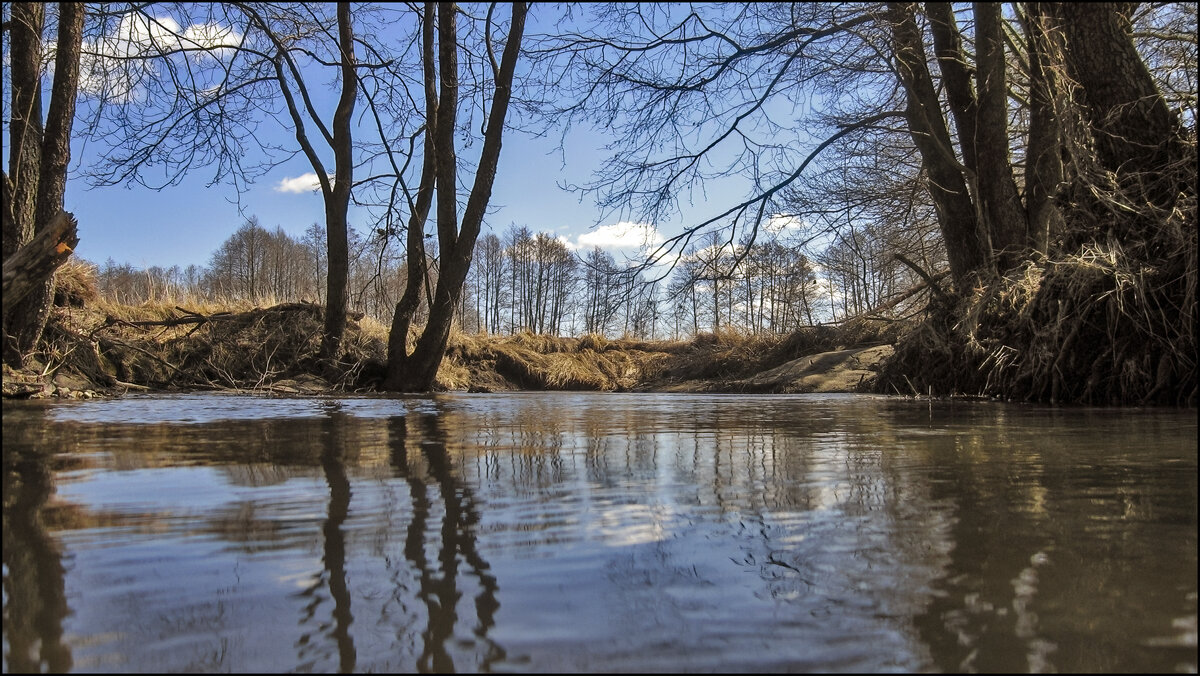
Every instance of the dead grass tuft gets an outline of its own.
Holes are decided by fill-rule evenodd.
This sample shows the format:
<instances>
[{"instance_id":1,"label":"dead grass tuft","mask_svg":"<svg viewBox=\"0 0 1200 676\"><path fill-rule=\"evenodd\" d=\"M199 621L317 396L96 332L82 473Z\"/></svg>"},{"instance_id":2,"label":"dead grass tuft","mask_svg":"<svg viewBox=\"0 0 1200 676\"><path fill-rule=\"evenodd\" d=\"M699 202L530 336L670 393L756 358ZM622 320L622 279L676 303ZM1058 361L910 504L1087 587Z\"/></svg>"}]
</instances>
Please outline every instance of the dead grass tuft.
<instances>
[{"instance_id":1,"label":"dead grass tuft","mask_svg":"<svg viewBox=\"0 0 1200 676\"><path fill-rule=\"evenodd\" d=\"M93 304L100 298L98 290L97 279L98 271L95 265L75 258L70 258L58 268L55 274L55 289L54 304L58 306L82 307Z\"/></svg>"},{"instance_id":2,"label":"dead grass tuft","mask_svg":"<svg viewBox=\"0 0 1200 676\"><path fill-rule=\"evenodd\" d=\"M525 332L511 336L497 336L452 334L443 367L461 375L464 369L468 376L465 385L460 377L447 377L444 385L451 389L529 389L610 391L630 389L662 374L666 355L660 351L636 349L650 345L633 341L612 341L596 335L579 338L547 336Z\"/></svg>"},{"instance_id":3,"label":"dead grass tuft","mask_svg":"<svg viewBox=\"0 0 1200 676\"><path fill-rule=\"evenodd\" d=\"M1197 371L1195 327L1196 279L1195 200L1188 209L1177 208L1155 232L1156 242L1139 242L1133 247L1113 240L1084 242L1075 253L1039 264L1027 263L1004 277L981 283L954 306L941 308L901 341L878 382L886 391L929 390L941 394L979 394L1020 400L1098 404L1195 404ZM1191 236L1180 223L1191 219Z\"/></svg>"}]
</instances>

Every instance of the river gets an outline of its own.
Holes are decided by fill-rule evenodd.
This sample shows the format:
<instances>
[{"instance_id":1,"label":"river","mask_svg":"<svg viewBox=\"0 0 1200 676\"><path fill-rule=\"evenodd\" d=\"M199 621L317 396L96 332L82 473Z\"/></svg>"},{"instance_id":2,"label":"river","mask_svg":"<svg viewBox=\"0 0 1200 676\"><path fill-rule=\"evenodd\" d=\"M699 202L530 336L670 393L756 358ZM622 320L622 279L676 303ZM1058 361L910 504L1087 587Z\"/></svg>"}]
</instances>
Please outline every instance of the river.
<instances>
[{"instance_id":1,"label":"river","mask_svg":"<svg viewBox=\"0 0 1200 676\"><path fill-rule=\"evenodd\" d=\"M1057 408L989 402L917 400L859 395L741 395L510 393L368 398L283 398L210 394L132 396L106 401L3 402L4 671L498 671L1048 671L1195 672L1197 668L1197 422L1195 410Z\"/></svg>"}]
</instances>

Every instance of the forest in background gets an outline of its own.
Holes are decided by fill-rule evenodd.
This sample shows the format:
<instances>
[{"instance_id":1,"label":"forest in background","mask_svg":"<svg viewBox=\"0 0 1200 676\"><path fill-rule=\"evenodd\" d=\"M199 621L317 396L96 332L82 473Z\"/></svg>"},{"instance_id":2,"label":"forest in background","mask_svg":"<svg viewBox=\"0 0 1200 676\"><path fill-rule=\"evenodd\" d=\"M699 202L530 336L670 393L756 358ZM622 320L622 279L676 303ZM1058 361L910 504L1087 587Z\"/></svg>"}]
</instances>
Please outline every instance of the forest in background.
<instances>
[{"instance_id":1,"label":"forest in background","mask_svg":"<svg viewBox=\"0 0 1200 676\"><path fill-rule=\"evenodd\" d=\"M629 260L619 259L598 247L576 251L562 239L513 225L502 237L490 232L480 238L454 319L462 332L507 335L525 332L563 336L594 334L610 338L687 340L703 332L731 331L744 333L784 335L802 327L836 322L871 311L921 281L912 271L895 260L894 253L902 250L923 261L937 258L937 243L929 240L920 255L892 243L875 231L854 231L811 258L783 230L732 246L713 234L690 247L663 280L654 280L654 273ZM212 254L208 265L139 268L109 260L100 265L83 262L101 295L114 303L252 303L260 305L304 301L324 303L326 269L322 227L316 222L297 240L278 227L268 231L252 216ZM406 273L404 254L377 233L367 239L350 231L349 308L390 326L394 305L403 292ZM879 321L895 320L894 307L881 310ZM418 310L418 324L428 311L428 297ZM436 276L436 262L428 261L427 269Z\"/></svg>"},{"instance_id":2,"label":"forest in background","mask_svg":"<svg viewBox=\"0 0 1200 676\"><path fill-rule=\"evenodd\" d=\"M41 87L52 84L46 118L6 115L11 154L5 183L6 361L15 366L35 351L52 295L49 284L20 303L7 303L10 254L60 212L77 99L82 133L112 148L101 163L85 172L95 184L146 183L150 170L166 171L168 185L197 166L211 165L236 188L290 153L310 159L325 203L325 329L320 351L327 368L337 364L349 302L393 305L385 389L429 389L454 325L561 333L571 306L571 327L609 329L610 282L617 277L623 332L653 331L664 316L674 332L726 326L776 330L817 311L806 255L795 245L777 266L765 228L774 219L795 218L804 226L798 241L832 241L818 256L832 313L868 310L920 278L928 290L923 319L902 339L885 375L937 393L978 392L1024 399L1105 403L1195 403L1195 225L1196 11L1187 3L846 4L614 5L563 6L564 16L526 31L527 6L433 4L391 8L345 3L59 6L47 14L35 3L5 3L7 111L40 110ZM480 238L503 137L551 121L609 129L614 154L580 190L605 208L655 224L678 214L684 196L723 176L750 178L747 197L686 228L650 254L648 264L678 260L661 298L599 257L555 258L553 239ZM375 232L403 247L403 264L353 290L347 204L372 204ZM312 103L305 67L328 69L338 101L331 114ZM294 129L296 148L265 147L253 132L268 121ZM42 33L58 34L52 83L42 79ZM399 29L395 43L362 31L363 22L385 18ZM162 8L212 31L173 31L155 12ZM237 275L216 264L206 279L232 286ZM104 45L115 26L120 54ZM458 157L466 147L479 148L477 161Z\"/></svg>"}]
</instances>

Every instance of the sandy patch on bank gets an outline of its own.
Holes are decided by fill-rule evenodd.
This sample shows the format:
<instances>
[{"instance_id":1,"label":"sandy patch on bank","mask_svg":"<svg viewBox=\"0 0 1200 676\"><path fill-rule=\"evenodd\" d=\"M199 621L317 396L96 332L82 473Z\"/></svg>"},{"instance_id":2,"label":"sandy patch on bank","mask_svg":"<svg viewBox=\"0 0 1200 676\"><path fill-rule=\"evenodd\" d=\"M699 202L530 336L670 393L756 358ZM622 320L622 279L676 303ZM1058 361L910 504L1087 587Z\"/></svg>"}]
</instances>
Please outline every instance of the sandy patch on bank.
<instances>
[{"instance_id":1,"label":"sandy patch on bank","mask_svg":"<svg viewBox=\"0 0 1200 676\"><path fill-rule=\"evenodd\" d=\"M893 345L880 345L870 347L839 350L814 354L795 359L747 378L718 381L689 381L662 388L666 391L679 391L779 393L825 393L865 391L879 372L880 364L894 353Z\"/></svg>"}]
</instances>

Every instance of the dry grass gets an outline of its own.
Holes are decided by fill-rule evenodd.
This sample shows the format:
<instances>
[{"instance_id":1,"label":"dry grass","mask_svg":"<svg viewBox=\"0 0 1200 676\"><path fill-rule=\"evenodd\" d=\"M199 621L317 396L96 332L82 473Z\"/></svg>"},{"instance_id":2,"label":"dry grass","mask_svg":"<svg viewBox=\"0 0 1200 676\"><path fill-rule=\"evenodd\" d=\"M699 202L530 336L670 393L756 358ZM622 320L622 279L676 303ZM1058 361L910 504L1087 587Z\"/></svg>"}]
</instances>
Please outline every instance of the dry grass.
<instances>
[{"instance_id":1,"label":"dry grass","mask_svg":"<svg viewBox=\"0 0 1200 676\"><path fill-rule=\"evenodd\" d=\"M610 339L592 333L578 338L549 336L525 332L510 336L452 333L438 380L439 387L450 389L627 390L640 387L653 387L694 380L728 380L747 377L798 357L819 352L887 342L887 332L896 333L891 327L874 322L860 322L841 327L809 327L785 336L752 334L728 330L702 334L689 341L648 341L628 338Z\"/></svg>"},{"instance_id":2,"label":"dry grass","mask_svg":"<svg viewBox=\"0 0 1200 676\"><path fill-rule=\"evenodd\" d=\"M387 331L377 322L348 321L343 342L343 356L333 365L318 359L323 328L323 307L311 304L289 303L262 308L248 302L226 304L174 298L127 307L101 299L84 309L58 308L46 335L48 360L101 384L130 383L153 387L258 389L270 386L273 382L306 374L323 375L334 388L354 388L364 364L385 359ZM187 317L176 305L211 318L206 322L163 326L138 326L133 322L161 322Z\"/></svg>"},{"instance_id":3,"label":"dry grass","mask_svg":"<svg viewBox=\"0 0 1200 676\"><path fill-rule=\"evenodd\" d=\"M367 315L356 321L356 325L361 333L364 340L371 341L377 341L386 348L390 327L373 317Z\"/></svg>"},{"instance_id":4,"label":"dry grass","mask_svg":"<svg viewBox=\"0 0 1200 676\"><path fill-rule=\"evenodd\" d=\"M332 387L349 389L378 386L386 360L388 327L370 317L347 321L343 356L336 365L318 359L323 326L323 307L304 303L285 303L266 307L248 301L220 302L178 296L130 306L98 298L81 308L57 308L56 328L47 333L59 362L99 383L125 382L154 387L261 389L305 374L325 376ZM686 380L742 378L809 352L835 349L859 339L841 329L818 327L784 337L722 331L682 342L611 339L595 334L574 338L525 333L509 336L466 334L454 329L434 383L438 390L480 390L529 389L612 391L666 385ZM193 313L213 318L203 323L183 323L173 326L138 326L134 323L180 320ZM412 328L409 345L414 344L420 329Z\"/></svg>"},{"instance_id":5,"label":"dry grass","mask_svg":"<svg viewBox=\"0 0 1200 676\"><path fill-rule=\"evenodd\" d=\"M1123 245L1115 240L1085 242L1072 254L1039 264L1027 263L1002 278L978 285L955 307L944 307L898 343L896 352L878 383L888 391L906 392L909 387L945 394L976 394L1034 401L1122 404L1194 405L1197 398L1195 202L1188 208L1177 208L1154 232L1154 241Z\"/></svg>"},{"instance_id":6,"label":"dry grass","mask_svg":"<svg viewBox=\"0 0 1200 676\"><path fill-rule=\"evenodd\" d=\"M597 352L602 352L613 346L612 342L602 335L594 333L589 333L579 338L577 348L579 351L590 350Z\"/></svg>"},{"instance_id":7,"label":"dry grass","mask_svg":"<svg viewBox=\"0 0 1200 676\"><path fill-rule=\"evenodd\" d=\"M767 364L782 338L773 334L757 335L728 330L723 330L713 333L701 333L683 345L670 361L666 371L668 377L695 379L744 377L760 370Z\"/></svg>"},{"instance_id":8,"label":"dry grass","mask_svg":"<svg viewBox=\"0 0 1200 676\"><path fill-rule=\"evenodd\" d=\"M73 258L69 258L55 273L55 293L54 304L59 306L82 307L97 302L100 297L97 284L98 269L90 263Z\"/></svg>"},{"instance_id":9,"label":"dry grass","mask_svg":"<svg viewBox=\"0 0 1200 676\"><path fill-rule=\"evenodd\" d=\"M255 303L248 300L214 300L185 296L172 296L166 298L146 301L136 305L121 304L100 296L91 307L105 316L124 321L161 321L183 316L182 308L190 312L208 316L224 313L240 313L252 311L257 308L272 307L278 303Z\"/></svg>"},{"instance_id":10,"label":"dry grass","mask_svg":"<svg viewBox=\"0 0 1200 676\"><path fill-rule=\"evenodd\" d=\"M438 368L435 378L435 385L436 389L447 391L466 390L470 388L473 380L471 370L465 365L452 359L443 359Z\"/></svg>"},{"instance_id":11,"label":"dry grass","mask_svg":"<svg viewBox=\"0 0 1200 676\"><path fill-rule=\"evenodd\" d=\"M653 344L640 341L610 340L598 335L586 335L580 338L551 336L525 332L510 336L464 334L452 332L446 356L438 377L439 386L451 389L533 389L609 391L630 389L661 376L668 355L661 349L670 343ZM462 381L464 371L469 374L464 388Z\"/></svg>"}]
</instances>

